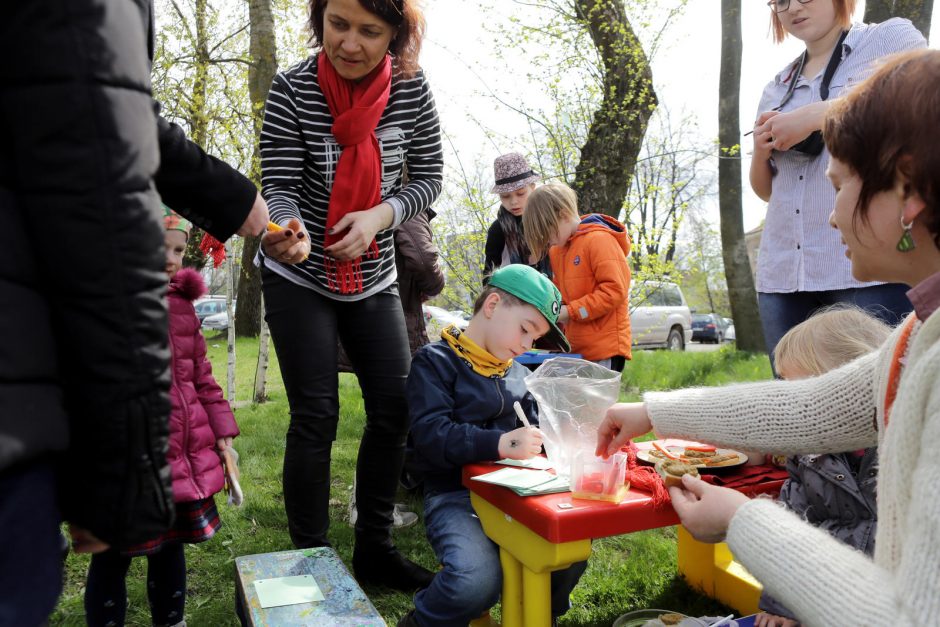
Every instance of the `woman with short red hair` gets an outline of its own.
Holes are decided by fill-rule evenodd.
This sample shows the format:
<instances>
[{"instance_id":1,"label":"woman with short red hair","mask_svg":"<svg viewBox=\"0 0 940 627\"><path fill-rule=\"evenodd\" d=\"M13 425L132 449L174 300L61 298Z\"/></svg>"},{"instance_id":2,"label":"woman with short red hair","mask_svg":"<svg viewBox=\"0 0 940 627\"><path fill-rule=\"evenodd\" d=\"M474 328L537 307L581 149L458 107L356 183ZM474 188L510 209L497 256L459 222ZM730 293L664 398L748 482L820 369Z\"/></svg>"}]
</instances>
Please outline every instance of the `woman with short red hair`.
<instances>
[{"instance_id":1,"label":"woman with short red hair","mask_svg":"<svg viewBox=\"0 0 940 627\"><path fill-rule=\"evenodd\" d=\"M878 446L879 474L877 496L878 523L873 559L849 547L770 499L757 499L686 476L682 488L671 488L672 503L685 527L699 540L714 542L726 539L736 558L806 625L935 625L940 614L940 410L940 150L940 50L925 50L897 55L827 113L823 134L832 156L827 174L837 194L830 220L846 243L853 274L860 281L890 281L914 286L906 292L915 308L879 350L815 378L645 394L643 403L613 405L599 430L598 453L611 454L632 437L653 429L662 437L683 437L746 450L764 450L779 454L830 453Z\"/></svg>"}]
</instances>

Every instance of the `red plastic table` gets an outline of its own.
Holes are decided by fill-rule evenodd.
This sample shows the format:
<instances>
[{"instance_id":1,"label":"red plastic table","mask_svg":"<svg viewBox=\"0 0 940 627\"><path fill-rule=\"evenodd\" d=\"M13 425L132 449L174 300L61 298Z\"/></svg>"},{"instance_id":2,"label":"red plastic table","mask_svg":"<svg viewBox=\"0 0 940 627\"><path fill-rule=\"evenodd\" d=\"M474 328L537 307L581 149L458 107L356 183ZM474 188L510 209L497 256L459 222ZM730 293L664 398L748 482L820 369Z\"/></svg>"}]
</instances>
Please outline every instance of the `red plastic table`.
<instances>
[{"instance_id":1,"label":"red plastic table","mask_svg":"<svg viewBox=\"0 0 940 627\"><path fill-rule=\"evenodd\" d=\"M471 491L471 500L486 534L499 546L503 573L502 618L504 627L540 627L550 624L550 573L589 558L592 539L675 525L680 522L671 505L654 510L649 493L631 488L621 503L572 499L569 492L539 496L522 497L507 488L470 479L503 467L492 463L465 465L463 473L463 484ZM767 481L741 490L744 494L753 495L778 492L783 481ZM684 444L682 440L669 440L667 444ZM683 548L680 533L680 563ZM686 533L687 540L694 542Z\"/></svg>"}]
</instances>

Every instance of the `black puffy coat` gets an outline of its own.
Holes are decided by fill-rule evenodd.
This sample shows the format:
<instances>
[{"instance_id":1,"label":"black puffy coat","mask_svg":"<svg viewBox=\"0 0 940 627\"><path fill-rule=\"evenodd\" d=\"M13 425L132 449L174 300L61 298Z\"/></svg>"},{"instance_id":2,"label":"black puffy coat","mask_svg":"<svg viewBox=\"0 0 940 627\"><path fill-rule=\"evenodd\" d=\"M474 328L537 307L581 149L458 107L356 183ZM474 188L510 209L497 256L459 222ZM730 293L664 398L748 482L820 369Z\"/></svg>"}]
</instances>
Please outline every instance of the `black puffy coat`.
<instances>
[{"instance_id":1,"label":"black puffy coat","mask_svg":"<svg viewBox=\"0 0 940 627\"><path fill-rule=\"evenodd\" d=\"M118 547L135 543L161 533L173 520L166 452L169 381L162 216L154 183L155 177L168 202L196 210L182 201L188 192L198 201L218 189L230 205L221 210L218 199L198 209L207 219L191 216L221 239L228 237L244 221L256 193L250 182L185 140L180 129L159 120L150 93L148 46L152 12L149 0L35 0L6 4L0 26L0 243L0 472L41 458L54 458L60 467L60 503L64 518Z\"/></svg>"}]
</instances>

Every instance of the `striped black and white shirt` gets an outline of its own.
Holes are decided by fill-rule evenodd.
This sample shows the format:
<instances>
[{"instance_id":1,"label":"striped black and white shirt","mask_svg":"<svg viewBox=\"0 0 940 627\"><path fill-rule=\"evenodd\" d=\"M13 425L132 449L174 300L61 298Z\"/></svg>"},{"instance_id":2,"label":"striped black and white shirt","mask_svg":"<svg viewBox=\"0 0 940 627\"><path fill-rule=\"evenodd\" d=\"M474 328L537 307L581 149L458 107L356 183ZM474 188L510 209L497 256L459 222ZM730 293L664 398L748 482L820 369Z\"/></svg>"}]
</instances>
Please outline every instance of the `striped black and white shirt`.
<instances>
[{"instance_id":1,"label":"striped black and white shirt","mask_svg":"<svg viewBox=\"0 0 940 627\"><path fill-rule=\"evenodd\" d=\"M405 79L394 65L389 100L375 131L380 148L382 165L381 198L394 208L393 226L375 235L380 255L375 259L362 256L362 293L341 294L329 289L324 266L323 245L330 193L341 149L331 131L333 119L317 79L317 57L314 55L275 76L266 104L261 137L262 194L268 205L272 221L282 225L292 218L301 218L310 236L312 248L308 261L295 265L285 265L261 254L264 265L288 280L337 300L359 300L383 290L396 280L393 235L394 228L429 207L440 193L442 186L443 156L439 122L433 98L423 72L419 71L413 78ZM407 165L408 183L402 186L403 174Z\"/></svg>"},{"instance_id":2,"label":"striped black and white shirt","mask_svg":"<svg viewBox=\"0 0 940 627\"><path fill-rule=\"evenodd\" d=\"M778 172L774 177L758 259L757 291L768 293L781 293L837 290L875 285L877 283L861 283L854 278L838 231L829 226L829 216L834 206L835 192L825 173L830 156L826 148L816 157L796 151L774 151L773 156ZM927 46L924 38L908 20L895 18L880 24L854 24L842 45L842 59L830 83L830 100L844 95L855 85L871 74L881 59L890 54ZM794 73L792 63L782 70L765 88L760 102L758 114L775 109L783 99L792 79L797 81L792 97L781 110L787 112L820 100L823 71L811 79L801 76L790 76Z\"/></svg>"}]
</instances>

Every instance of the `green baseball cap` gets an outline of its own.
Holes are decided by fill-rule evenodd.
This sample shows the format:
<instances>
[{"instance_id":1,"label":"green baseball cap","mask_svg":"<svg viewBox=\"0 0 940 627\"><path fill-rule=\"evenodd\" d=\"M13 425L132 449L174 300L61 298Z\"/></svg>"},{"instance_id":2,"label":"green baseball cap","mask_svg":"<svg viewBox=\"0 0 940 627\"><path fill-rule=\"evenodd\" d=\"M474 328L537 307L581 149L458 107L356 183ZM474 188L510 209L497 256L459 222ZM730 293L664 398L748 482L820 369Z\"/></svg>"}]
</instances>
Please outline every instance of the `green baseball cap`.
<instances>
[{"instance_id":1,"label":"green baseball cap","mask_svg":"<svg viewBox=\"0 0 940 627\"><path fill-rule=\"evenodd\" d=\"M536 308L550 325L549 332L539 341L551 347L564 352L570 352L570 344L556 324L562 303L561 293L548 278L536 270L524 264L513 264L500 268L491 275L488 285L499 288Z\"/></svg>"}]
</instances>

